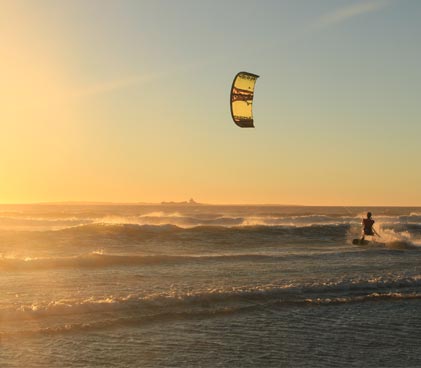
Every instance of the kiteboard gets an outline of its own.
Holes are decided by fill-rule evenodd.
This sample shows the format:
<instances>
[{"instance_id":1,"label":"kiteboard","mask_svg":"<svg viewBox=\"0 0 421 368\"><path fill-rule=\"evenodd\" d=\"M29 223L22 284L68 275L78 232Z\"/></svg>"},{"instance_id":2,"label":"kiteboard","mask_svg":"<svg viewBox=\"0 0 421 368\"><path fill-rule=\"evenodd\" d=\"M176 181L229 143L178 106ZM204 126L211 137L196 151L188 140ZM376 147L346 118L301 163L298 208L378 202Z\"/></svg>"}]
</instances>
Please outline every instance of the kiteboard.
<instances>
[{"instance_id":1,"label":"kiteboard","mask_svg":"<svg viewBox=\"0 0 421 368\"><path fill-rule=\"evenodd\" d=\"M353 239L352 244L357 245L368 245L370 242L371 241L358 239Z\"/></svg>"},{"instance_id":2,"label":"kiteboard","mask_svg":"<svg viewBox=\"0 0 421 368\"><path fill-rule=\"evenodd\" d=\"M376 246L385 247L386 245L386 243L381 243L381 242L365 240L357 239L353 239L352 244L355 245L367 245Z\"/></svg>"}]
</instances>

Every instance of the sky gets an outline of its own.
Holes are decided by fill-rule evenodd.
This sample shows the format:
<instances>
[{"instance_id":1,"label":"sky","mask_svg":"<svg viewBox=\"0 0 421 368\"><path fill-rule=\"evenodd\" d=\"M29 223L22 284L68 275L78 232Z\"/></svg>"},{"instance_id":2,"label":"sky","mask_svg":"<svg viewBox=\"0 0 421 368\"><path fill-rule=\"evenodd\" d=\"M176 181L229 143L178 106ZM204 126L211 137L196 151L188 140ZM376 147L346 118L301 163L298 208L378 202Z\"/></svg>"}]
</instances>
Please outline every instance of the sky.
<instances>
[{"instance_id":1,"label":"sky","mask_svg":"<svg viewBox=\"0 0 421 368\"><path fill-rule=\"evenodd\" d=\"M210 1L188 0L80 0L66 1L44 0L0 0L0 203L20 203L74 201L150 202L194 200L205 203L333 205L384 205L421 206L421 103L421 2L417 0L216 0ZM231 121L228 93L233 79L239 70L258 74L253 108L256 129L241 129Z\"/></svg>"}]
</instances>

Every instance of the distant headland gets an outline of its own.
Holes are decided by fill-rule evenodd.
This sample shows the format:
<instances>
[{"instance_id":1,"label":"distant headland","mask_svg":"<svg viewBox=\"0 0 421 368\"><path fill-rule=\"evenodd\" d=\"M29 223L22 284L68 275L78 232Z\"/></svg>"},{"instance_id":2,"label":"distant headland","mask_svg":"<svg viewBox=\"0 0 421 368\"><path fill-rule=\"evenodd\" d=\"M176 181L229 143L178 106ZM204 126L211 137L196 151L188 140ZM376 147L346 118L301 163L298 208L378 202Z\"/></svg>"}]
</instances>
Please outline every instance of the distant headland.
<instances>
[{"instance_id":1,"label":"distant headland","mask_svg":"<svg viewBox=\"0 0 421 368\"><path fill-rule=\"evenodd\" d=\"M168 202L164 201L160 203L163 205L201 205L201 203L196 202L192 197L189 201L174 202L172 201Z\"/></svg>"}]
</instances>

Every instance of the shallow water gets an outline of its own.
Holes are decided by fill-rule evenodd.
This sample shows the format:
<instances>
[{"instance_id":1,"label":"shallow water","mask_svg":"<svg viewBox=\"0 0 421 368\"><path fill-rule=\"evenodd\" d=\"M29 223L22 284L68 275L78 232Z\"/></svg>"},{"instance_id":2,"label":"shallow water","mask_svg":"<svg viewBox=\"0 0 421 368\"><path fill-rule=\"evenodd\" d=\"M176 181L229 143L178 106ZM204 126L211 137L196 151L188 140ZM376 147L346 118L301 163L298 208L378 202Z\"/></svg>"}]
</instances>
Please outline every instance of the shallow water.
<instances>
[{"instance_id":1,"label":"shallow water","mask_svg":"<svg viewBox=\"0 0 421 368\"><path fill-rule=\"evenodd\" d=\"M0 318L0 366L72 366L184 367L188 366L289 367L326 367L330 366L399 367L420 366L421 308L421 208L371 208L385 246L375 245L367 247L352 245L352 239L360 235L360 223L364 208L323 207L166 205L114 206L39 205L35 206L0 206Z\"/></svg>"}]
</instances>

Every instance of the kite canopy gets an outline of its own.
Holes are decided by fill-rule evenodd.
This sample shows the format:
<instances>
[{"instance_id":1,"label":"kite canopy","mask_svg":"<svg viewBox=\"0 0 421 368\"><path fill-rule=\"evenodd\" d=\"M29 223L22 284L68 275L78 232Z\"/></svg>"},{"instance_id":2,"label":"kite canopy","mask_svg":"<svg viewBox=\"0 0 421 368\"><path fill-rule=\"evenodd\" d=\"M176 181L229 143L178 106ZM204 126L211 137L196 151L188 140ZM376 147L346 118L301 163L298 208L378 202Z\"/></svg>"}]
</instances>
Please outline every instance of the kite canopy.
<instances>
[{"instance_id":1,"label":"kite canopy","mask_svg":"<svg viewBox=\"0 0 421 368\"><path fill-rule=\"evenodd\" d=\"M235 77L232 85L230 97L231 113L233 121L239 126L243 128L254 128L253 119L252 106L254 94L254 90L256 81L259 76L248 72L239 72Z\"/></svg>"}]
</instances>

